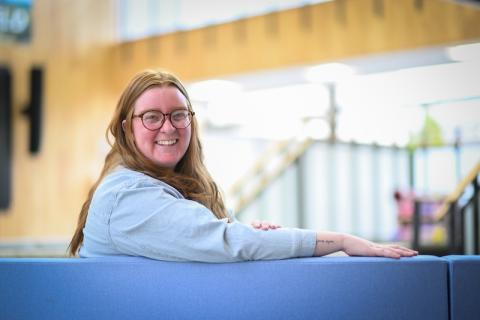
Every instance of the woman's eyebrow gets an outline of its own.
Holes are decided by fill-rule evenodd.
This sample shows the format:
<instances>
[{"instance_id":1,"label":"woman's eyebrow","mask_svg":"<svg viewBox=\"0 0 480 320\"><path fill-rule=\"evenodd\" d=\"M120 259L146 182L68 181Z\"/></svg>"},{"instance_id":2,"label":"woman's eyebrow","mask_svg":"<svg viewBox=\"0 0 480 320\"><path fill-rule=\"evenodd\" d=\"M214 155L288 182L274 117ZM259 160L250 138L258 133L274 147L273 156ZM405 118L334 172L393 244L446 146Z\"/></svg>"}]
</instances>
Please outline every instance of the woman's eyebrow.
<instances>
[{"instance_id":1,"label":"woman's eyebrow","mask_svg":"<svg viewBox=\"0 0 480 320\"><path fill-rule=\"evenodd\" d=\"M148 108L142 111L142 113L148 112L149 111L160 111L160 107L148 107ZM175 106L171 109L172 111L179 110L188 110L188 107L186 106Z\"/></svg>"}]
</instances>

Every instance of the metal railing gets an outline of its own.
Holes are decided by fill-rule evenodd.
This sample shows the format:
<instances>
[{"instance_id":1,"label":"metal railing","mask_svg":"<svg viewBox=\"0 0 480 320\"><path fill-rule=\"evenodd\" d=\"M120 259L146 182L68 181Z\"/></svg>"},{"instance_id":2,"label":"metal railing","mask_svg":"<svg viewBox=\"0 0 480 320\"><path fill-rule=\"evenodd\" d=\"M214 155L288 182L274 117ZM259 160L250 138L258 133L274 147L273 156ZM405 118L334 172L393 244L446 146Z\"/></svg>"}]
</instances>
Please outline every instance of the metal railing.
<instances>
[{"instance_id":1,"label":"metal railing","mask_svg":"<svg viewBox=\"0 0 480 320\"><path fill-rule=\"evenodd\" d=\"M445 223L447 228L448 240L446 247L437 247L430 253L447 254L466 254L466 241L472 244L472 250L474 254L480 254L479 220L480 216L479 204L480 198L479 186L480 166L480 160L472 169L467 176L463 178L452 193L447 196L442 204L434 215L433 223ZM423 248L420 242L421 220L421 201L416 199L413 220L413 228L412 247L421 252ZM472 223L472 233L468 235L465 228L468 223ZM467 211L472 208L472 215L468 218ZM472 188L471 192L467 194L467 190L470 185Z\"/></svg>"}]
</instances>

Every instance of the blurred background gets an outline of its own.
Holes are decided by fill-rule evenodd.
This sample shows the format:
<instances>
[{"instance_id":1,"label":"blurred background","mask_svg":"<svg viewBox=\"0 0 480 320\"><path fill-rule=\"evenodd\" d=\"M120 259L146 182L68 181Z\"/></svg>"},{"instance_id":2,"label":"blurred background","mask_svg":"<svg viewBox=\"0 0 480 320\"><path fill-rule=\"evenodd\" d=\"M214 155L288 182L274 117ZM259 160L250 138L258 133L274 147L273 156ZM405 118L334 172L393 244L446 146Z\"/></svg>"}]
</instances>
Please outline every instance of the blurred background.
<instances>
[{"instance_id":1,"label":"blurred background","mask_svg":"<svg viewBox=\"0 0 480 320\"><path fill-rule=\"evenodd\" d=\"M478 179L480 151L480 1L442 0L246 0L242 1L186 0L0 0L0 256L63 256L76 224L77 216L89 189L98 176L109 148L104 135L119 96L133 75L145 68L162 68L174 72L186 83L200 124L206 164L238 219L248 223L254 219L268 220L285 226L348 232L380 242L400 242L433 254L478 252Z\"/></svg>"}]
</instances>

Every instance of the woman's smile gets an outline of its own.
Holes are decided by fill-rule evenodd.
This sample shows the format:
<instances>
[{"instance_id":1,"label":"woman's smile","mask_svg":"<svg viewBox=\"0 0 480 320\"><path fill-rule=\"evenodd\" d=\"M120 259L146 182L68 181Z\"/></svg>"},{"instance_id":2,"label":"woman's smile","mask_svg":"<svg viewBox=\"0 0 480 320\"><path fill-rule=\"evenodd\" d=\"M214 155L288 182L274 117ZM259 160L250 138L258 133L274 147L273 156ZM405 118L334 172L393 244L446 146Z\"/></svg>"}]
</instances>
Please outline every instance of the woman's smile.
<instances>
[{"instance_id":1,"label":"woman's smile","mask_svg":"<svg viewBox=\"0 0 480 320\"><path fill-rule=\"evenodd\" d=\"M171 146L176 144L178 140L179 139L172 139L168 140L158 140L154 142L158 145L165 146Z\"/></svg>"}]
</instances>

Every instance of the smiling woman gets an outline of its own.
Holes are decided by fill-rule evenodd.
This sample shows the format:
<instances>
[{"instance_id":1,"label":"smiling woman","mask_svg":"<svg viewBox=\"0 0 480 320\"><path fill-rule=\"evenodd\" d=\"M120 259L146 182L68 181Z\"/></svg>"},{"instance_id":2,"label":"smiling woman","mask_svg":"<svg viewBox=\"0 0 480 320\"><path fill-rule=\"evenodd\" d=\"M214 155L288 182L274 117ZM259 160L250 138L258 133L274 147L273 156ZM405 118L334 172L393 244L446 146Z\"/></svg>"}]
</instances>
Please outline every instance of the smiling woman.
<instances>
[{"instance_id":1,"label":"smiling woman","mask_svg":"<svg viewBox=\"0 0 480 320\"><path fill-rule=\"evenodd\" d=\"M397 258L416 255L416 252L399 246L383 246L347 234L280 227L276 223L258 222L247 225L237 221L227 212L220 192L203 163L202 149L198 134L198 127L189 97L181 81L169 72L148 70L138 74L128 85L121 96L107 132L114 137L100 177L92 188L81 210L76 231L70 244L70 254L85 257L121 255L142 256L161 260L178 261L226 262L250 260L281 259L308 256L319 256L342 250L351 255L382 256Z\"/></svg>"}]
</instances>

